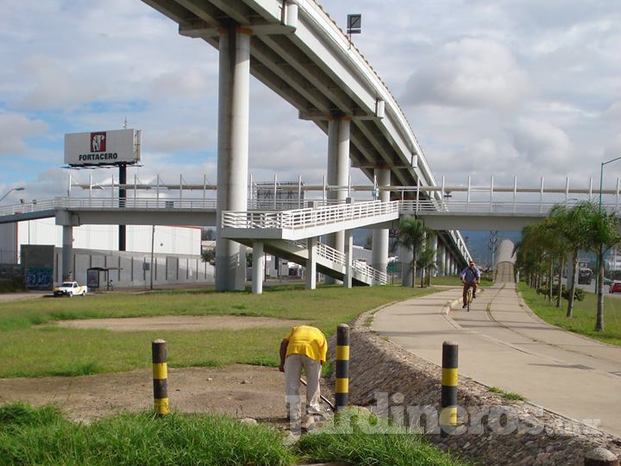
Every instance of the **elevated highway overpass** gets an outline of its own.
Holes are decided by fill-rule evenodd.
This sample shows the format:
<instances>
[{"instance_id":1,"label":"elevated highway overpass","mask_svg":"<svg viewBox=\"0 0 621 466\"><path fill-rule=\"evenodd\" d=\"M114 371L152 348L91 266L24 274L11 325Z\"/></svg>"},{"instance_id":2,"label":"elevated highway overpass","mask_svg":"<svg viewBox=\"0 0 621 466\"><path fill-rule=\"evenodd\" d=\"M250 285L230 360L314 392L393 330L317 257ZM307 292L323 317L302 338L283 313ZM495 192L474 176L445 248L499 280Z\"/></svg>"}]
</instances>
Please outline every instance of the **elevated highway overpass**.
<instances>
[{"instance_id":1,"label":"elevated highway overpass","mask_svg":"<svg viewBox=\"0 0 621 466\"><path fill-rule=\"evenodd\" d=\"M401 185L435 186L435 180L407 119L389 90L372 67L320 5L315 0L142 0L178 24L179 34L204 41L219 50L218 167L218 219L224 211L247 212L249 97L249 78L251 74L296 108L301 118L313 121L329 137L326 169L328 185L348 185L350 167L357 167L371 180L382 186ZM234 265L242 253L242 246L236 241L226 238L218 225L216 257L216 288L222 290L243 288L243 274ZM373 267L386 270L388 258L388 229L375 229L373 237ZM341 230L328 234L326 244L340 252L345 252L345 231ZM345 190L330 191L329 199L334 202L344 202L347 195ZM383 191L379 200L388 203L391 199L389 191ZM440 193L434 192L423 196L439 200Z\"/></svg>"}]
</instances>

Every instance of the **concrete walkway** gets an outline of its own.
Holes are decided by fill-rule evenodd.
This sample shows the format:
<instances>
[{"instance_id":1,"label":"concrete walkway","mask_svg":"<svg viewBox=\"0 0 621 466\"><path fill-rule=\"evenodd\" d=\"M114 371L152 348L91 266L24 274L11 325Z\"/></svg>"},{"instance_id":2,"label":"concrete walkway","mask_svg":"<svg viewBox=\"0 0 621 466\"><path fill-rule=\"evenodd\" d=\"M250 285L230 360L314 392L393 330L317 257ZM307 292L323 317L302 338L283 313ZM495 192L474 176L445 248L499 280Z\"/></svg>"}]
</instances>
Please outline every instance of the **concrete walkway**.
<instances>
[{"instance_id":1,"label":"concrete walkway","mask_svg":"<svg viewBox=\"0 0 621 466\"><path fill-rule=\"evenodd\" d=\"M621 348L609 346L584 337L566 332L543 322L524 305L516 292L513 283L487 289L476 298L470 312L462 311L460 301L447 315L447 306L461 297L461 289L454 289L388 306L376 314L372 328L415 354L435 364L441 365L441 347L444 340L457 341L460 350L459 359L460 373L486 385L517 393L534 403L568 417L588 423L621 437Z\"/></svg>"},{"instance_id":2,"label":"concrete walkway","mask_svg":"<svg viewBox=\"0 0 621 466\"><path fill-rule=\"evenodd\" d=\"M5 302L15 301L27 299L40 298L46 295L50 295L52 293L50 292L32 291L28 292L4 293L0 294L0 303Z\"/></svg>"}]
</instances>

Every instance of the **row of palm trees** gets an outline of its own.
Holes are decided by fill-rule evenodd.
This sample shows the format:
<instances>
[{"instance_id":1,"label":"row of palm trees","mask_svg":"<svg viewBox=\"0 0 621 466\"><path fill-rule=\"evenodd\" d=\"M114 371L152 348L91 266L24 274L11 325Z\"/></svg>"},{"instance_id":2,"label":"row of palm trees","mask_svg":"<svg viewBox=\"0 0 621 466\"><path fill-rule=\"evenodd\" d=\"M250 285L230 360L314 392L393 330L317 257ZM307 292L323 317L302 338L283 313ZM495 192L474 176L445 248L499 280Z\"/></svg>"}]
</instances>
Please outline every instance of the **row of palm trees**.
<instances>
[{"instance_id":1,"label":"row of palm trees","mask_svg":"<svg viewBox=\"0 0 621 466\"><path fill-rule=\"evenodd\" d=\"M604 331L604 256L607 251L621 241L618 228L619 220L614 214L606 212L592 202L582 202L572 206L559 204L554 207L547 218L541 222L527 226L522 231L522 238L517 247L517 267L525 274L530 285L539 288L543 282L547 288L547 296L552 300L554 276L556 271L558 287L556 291L556 306L560 308L562 288L562 272L565 268L566 260L570 260L571 285L568 294L566 317L573 317L578 268L579 251L591 251L597 255L599 267L598 271L597 308L595 330L599 332Z\"/></svg>"}]
</instances>

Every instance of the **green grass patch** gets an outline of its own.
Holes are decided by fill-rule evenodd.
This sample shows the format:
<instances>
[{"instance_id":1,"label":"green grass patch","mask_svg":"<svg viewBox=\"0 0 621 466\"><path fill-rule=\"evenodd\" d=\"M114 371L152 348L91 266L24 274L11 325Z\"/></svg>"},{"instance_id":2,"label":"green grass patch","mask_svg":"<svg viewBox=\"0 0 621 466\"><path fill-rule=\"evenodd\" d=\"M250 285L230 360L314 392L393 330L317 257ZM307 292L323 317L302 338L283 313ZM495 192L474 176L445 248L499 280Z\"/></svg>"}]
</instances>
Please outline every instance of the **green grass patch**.
<instances>
[{"instance_id":1,"label":"green grass patch","mask_svg":"<svg viewBox=\"0 0 621 466\"><path fill-rule=\"evenodd\" d=\"M122 414L102 419L90 424L75 423L65 419L57 408L48 406L36 408L20 403L0 406L0 464L78 465L229 465L282 466L296 464L301 457L309 461L343 461L358 465L389 465L456 466L465 464L436 449L418 435L390 425L374 417L361 417L348 410L341 416L348 421L305 436L293 447L284 447L282 433L270 427L262 425L246 425L228 417L207 415L188 415L173 413L165 417L157 417L149 413Z\"/></svg>"},{"instance_id":2,"label":"green grass patch","mask_svg":"<svg viewBox=\"0 0 621 466\"><path fill-rule=\"evenodd\" d=\"M506 400L513 401L524 401L527 399L526 398L519 394L514 392L507 392L497 387L489 387L488 390L489 392L498 394L503 398Z\"/></svg>"},{"instance_id":3,"label":"green grass patch","mask_svg":"<svg viewBox=\"0 0 621 466\"><path fill-rule=\"evenodd\" d=\"M398 466L454 466L466 464L440 451L423 439L420 435L407 432L403 427L392 426L386 422L373 417L361 417L346 411L342 415L347 422L340 425L331 426L323 430L303 436L298 443L298 452L307 459L318 462L346 462L350 464L365 466L385 465Z\"/></svg>"},{"instance_id":4,"label":"green grass patch","mask_svg":"<svg viewBox=\"0 0 621 466\"><path fill-rule=\"evenodd\" d=\"M574 315L571 319L566 317L567 300L562 300L560 309L546 300L545 296L537 294L535 290L528 287L525 283L520 282L518 288L524 300L531 310L545 321L569 331L590 337L606 343L621 346L621 299L608 296L604 296L604 315L605 331L596 333L595 327L597 303L595 294L585 293L584 301L576 301L574 307Z\"/></svg>"},{"instance_id":5,"label":"green grass patch","mask_svg":"<svg viewBox=\"0 0 621 466\"><path fill-rule=\"evenodd\" d=\"M254 295L248 292L219 293L209 290L178 290L141 294L119 293L87 297L83 299L38 299L0 303L0 335L4 341L0 348L0 377L33 377L51 375L63 375L68 376L125 371L140 368L150 367L150 341L157 338L167 339L169 348L169 364L173 367L203 366L218 367L239 363L273 366L278 366L278 345L287 332L287 328L261 328L234 330L112 332L107 330L66 328L39 325L65 319L114 318L171 315L250 315L306 321L320 328L329 336L335 333L337 324L349 321L361 313L390 302L430 293L432 289L414 289L394 286L347 289L338 287L325 287L313 291L292 287L271 288L262 295Z\"/></svg>"},{"instance_id":6,"label":"green grass patch","mask_svg":"<svg viewBox=\"0 0 621 466\"><path fill-rule=\"evenodd\" d=\"M64 464L97 465L196 465L291 465L295 460L294 454L282 444L281 434L276 430L263 426L248 426L229 418L216 416L172 414L161 419L147 413L125 414L103 419L88 425L74 423L67 420L54 408L33 408L20 404L0 406L0 464L29 464L52 465Z\"/></svg>"}]
</instances>

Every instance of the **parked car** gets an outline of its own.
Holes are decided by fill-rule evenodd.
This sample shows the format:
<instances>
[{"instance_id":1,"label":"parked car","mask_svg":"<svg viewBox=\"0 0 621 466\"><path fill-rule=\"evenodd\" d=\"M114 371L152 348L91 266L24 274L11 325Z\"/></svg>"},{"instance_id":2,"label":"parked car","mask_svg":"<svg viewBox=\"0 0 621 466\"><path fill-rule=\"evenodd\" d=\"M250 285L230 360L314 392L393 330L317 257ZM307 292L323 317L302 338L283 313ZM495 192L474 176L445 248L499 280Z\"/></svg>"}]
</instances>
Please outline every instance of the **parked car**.
<instances>
[{"instance_id":1,"label":"parked car","mask_svg":"<svg viewBox=\"0 0 621 466\"><path fill-rule=\"evenodd\" d=\"M621 283L620 281L616 281L612 283L609 288L609 293L621 293Z\"/></svg>"},{"instance_id":2,"label":"parked car","mask_svg":"<svg viewBox=\"0 0 621 466\"><path fill-rule=\"evenodd\" d=\"M87 294L88 290L86 286L80 286L77 282L64 282L58 287L54 288L53 292L55 296L67 296L71 297L76 296L84 296Z\"/></svg>"}]
</instances>

